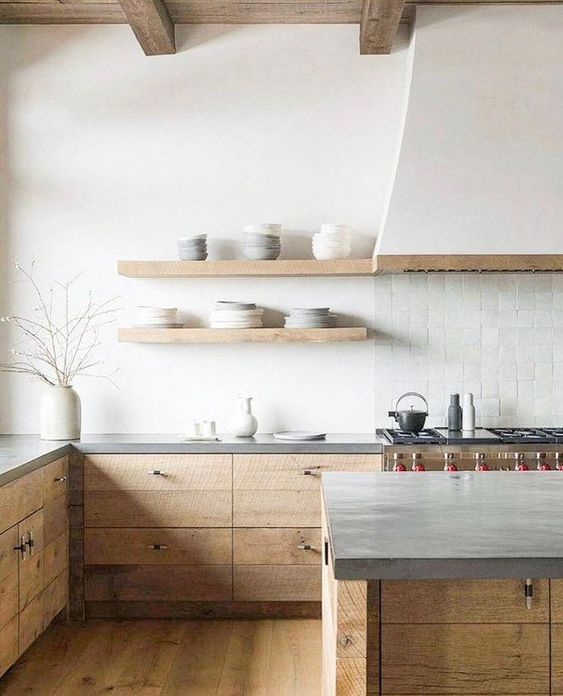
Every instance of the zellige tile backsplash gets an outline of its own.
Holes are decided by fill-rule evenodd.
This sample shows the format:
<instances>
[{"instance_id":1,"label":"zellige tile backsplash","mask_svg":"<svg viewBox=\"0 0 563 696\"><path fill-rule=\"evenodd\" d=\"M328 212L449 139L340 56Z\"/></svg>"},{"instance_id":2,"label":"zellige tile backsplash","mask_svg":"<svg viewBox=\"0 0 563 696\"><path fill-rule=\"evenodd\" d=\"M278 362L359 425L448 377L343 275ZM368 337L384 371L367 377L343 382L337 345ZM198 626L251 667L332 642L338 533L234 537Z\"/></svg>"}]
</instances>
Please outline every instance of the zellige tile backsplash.
<instances>
[{"instance_id":1,"label":"zellige tile backsplash","mask_svg":"<svg viewBox=\"0 0 563 696\"><path fill-rule=\"evenodd\" d=\"M376 426L390 424L387 414L396 398L405 391L417 391L428 397L430 413L428 427L443 425L450 392L473 392L475 399L478 426L550 426L563 424L563 274L431 273L405 274L375 277L375 404Z\"/></svg>"}]
</instances>

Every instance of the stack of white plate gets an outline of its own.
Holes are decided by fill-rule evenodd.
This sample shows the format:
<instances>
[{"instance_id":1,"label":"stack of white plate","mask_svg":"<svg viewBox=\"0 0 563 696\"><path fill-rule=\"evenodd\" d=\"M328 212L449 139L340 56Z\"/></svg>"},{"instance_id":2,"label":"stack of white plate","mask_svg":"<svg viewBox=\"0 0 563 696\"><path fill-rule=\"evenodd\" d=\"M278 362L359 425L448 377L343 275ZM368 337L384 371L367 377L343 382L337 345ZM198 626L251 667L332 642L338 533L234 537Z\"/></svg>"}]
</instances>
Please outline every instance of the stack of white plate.
<instances>
[{"instance_id":1,"label":"stack of white plate","mask_svg":"<svg viewBox=\"0 0 563 696\"><path fill-rule=\"evenodd\" d=\"M351 231L347 226L332 224L323 224L319 233L313 235L313 254L317 259L322 260L344 259L349 257L351 253Z\"/></svg>"},{"instance_id":2,"label":"stack of white plate","mask_svg":"<svg viewBox=\"0 0 563 696\"><path fill-rule=\"evenodd\" d=\"M164 308L149 306L138 306L135 312L134 326L140 328L178 328L184 326L178 321L177 312L177 308Z\"/></svg>"},{"instance_id":3,"label":"stack of white plate","mask_svg":"<svg viewBox=\"0 0 563 696\"><path fill-rule=\"evenodd\" d=\"M202 260L206 260L208 255L207 248L207 234L198 234L200 235L183 236L177 239L178 251L179 258L182 260L191 260L195 261Z\"/></svg>"},{"instance_id":4,"label":"stack of white plate","mask_svg":"<svg viewBox=\"0 0 563 696\"><path fill-rule=\"evenodd\" d=\"M210 320L210 328L225 329L258 328L262 328L263 324L262 317L263 313L263 309L256 307L255 303L234 302L226 301L217 301L215 310L211 313Z\"/></svg>"},{"instance_id":5,"label":"stack of white plate","mask_svg":"<svg viewBox=\"0 0 563 696\"><path fill-rule=\"evenodd\" d=\"M285 317L285 328L332 328L336 326L338 315L330 313L330 308L292 308L289 315Z\"/></svg>"},{"instance_id":6,"label":"stack of white plate","mask_svg":"<svg viewBox=\"0 0 563 696\"><path fill-rule=\"evenodd\" d=\"M252 260L274 260L278 258L281 252L281 232L282 226L279 224L256 224L243 226L243 252L247 259Z\"/></svg>"}]
</instances>

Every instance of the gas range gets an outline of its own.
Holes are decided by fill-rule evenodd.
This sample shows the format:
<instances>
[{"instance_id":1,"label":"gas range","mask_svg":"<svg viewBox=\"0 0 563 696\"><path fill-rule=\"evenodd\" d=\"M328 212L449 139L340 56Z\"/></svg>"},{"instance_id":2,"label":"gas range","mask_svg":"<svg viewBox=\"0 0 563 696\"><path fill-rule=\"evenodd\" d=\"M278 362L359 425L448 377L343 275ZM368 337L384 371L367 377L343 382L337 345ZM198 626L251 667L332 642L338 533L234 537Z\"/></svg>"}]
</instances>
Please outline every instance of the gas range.
<instances>
[{"instance_id":1,"label":"gas range","mask_svg":"<svg viewBox=\"0 0 563 696\"><path fill-rule=\"evenodd\" d=\"M563 470L563 428L479 428L469 433L448 431L444 428L428 428L418 433L403 431L391 428L378 430L377 434L384 442L384 470L407 471L471 470L484 471L498 470L505 471Z\"/></svg>"}]
</instances>

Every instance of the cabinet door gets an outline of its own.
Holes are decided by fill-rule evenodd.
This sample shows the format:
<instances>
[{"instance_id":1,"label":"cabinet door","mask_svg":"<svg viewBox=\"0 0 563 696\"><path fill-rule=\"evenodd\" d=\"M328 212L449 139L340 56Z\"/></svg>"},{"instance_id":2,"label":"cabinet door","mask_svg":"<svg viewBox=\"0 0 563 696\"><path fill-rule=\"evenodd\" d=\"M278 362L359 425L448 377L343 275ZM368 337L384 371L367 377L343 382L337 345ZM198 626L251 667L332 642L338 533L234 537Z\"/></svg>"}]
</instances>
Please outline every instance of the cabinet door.
<instances>
[{"instance_id":1,"label":"cabinet door","mask_svg":"<svg viewBox=\"0 0 563 696\"><path fill-rule=\"evenodd\" d=\"M33 599L26 606L19 614L19 656L39 637L43 629L43 595L41 593Z\"/></svg>"},{"instance_id":2,"label":"cabinet door","mask_svg":"<svg viewBox=\"0 0 563 696\"><path fill-rule=\"evenodd\" d=\"M0 628L0 678L18 658L18 617L14 616L7 624Z\"/></svg>"},{"instance_id":3,"label":"cabinet door","mask_svg":"<svg viewBox=\"0 0 563 696\"><path fill-rule=\"evenodd\" d=\"M18 528L15 526L0 535L0 628L4 627L18 613L18 552L15 548L18 544Z\"/></svg>"},{"instance_id":4,"label":"cabinet door","mask_svg":"<svg viewBox=\"0 0 563 696\"><path fill-rule=\"evenodd\" d=\"M41 509L18 524L18 536L20 544L24 547L20 554L19 565L19 610L21 611L36 597L42 592L44 585L43 525L43 510Z\"/></svg>"},{"instance_id":5,"label":"cabinet door","mask_svg":"<svg viewBox=\"0 0 563 696\"><path fill-rule=\"evenodd\" d=\"M13 526L43 506L43 472L39 469L1 487L0 488L0 533Z\"/></svg>"}]
</instances>

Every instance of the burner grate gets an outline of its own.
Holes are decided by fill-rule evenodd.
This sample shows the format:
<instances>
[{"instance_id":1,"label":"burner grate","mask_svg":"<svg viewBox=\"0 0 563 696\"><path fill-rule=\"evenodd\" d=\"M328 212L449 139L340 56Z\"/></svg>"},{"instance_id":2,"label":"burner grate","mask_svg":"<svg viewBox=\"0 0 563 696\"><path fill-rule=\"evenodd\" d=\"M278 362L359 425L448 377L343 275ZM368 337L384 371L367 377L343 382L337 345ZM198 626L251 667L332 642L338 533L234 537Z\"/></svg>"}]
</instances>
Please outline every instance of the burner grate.
<instances>
[{"instance_id":1,"label":"burner grate","mask_svg":"<svg viewBox=\"0 0 563 696\"><path fill-rule=\"evenodd\" d=\"M529 428L489 428L489 430L500 438L503 443L522 444L531 444L535 443L542 444L546 444L556 442L555 437L550 435L547 431L549 429Z\"/></svg>"},{"instance_id":2,"label":"burner grate","mask_svg":"<svg viewBox=\"0 0 563 696\"><path fill-rule=\"evenodd\" d=\"M406 431L395 429L384 429L382 434L393 444L402 445L421 444L419 445L430 444L443 444L447 442L446 438L434 429L424 429L417 433L410 431Z\"/></svg>"}]
</instances>

